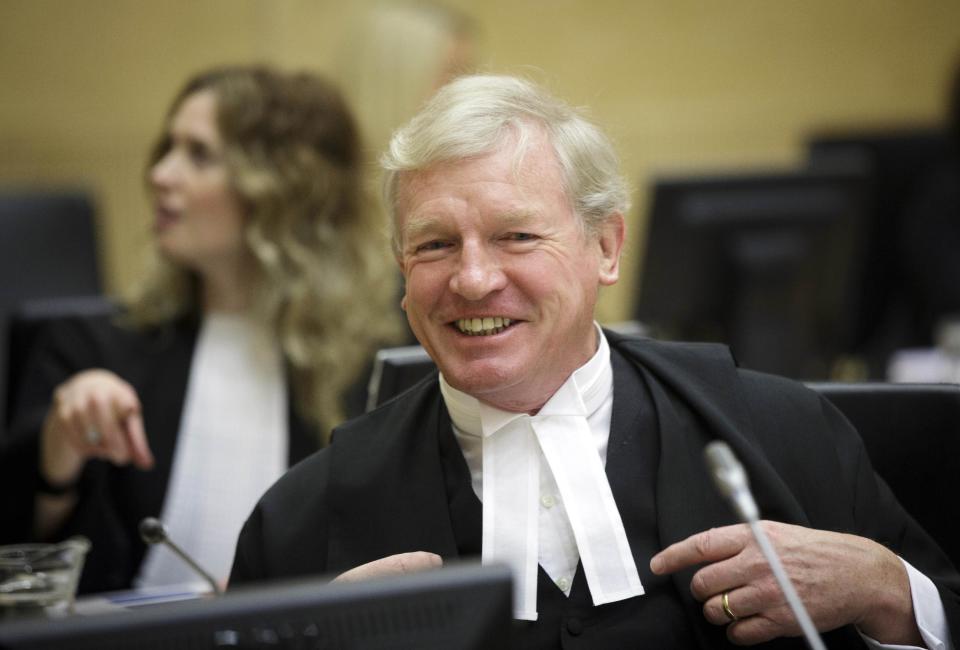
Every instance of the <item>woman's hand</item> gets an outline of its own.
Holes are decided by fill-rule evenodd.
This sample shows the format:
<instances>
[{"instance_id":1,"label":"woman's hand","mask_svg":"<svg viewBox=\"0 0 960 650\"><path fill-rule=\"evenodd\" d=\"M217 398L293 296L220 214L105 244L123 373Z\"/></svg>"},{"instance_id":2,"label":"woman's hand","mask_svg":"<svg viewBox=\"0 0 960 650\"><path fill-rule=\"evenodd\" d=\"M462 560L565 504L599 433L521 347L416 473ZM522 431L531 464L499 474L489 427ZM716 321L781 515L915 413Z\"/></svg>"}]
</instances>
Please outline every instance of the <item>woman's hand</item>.
<instances>
[{"instance_id":1,"label":"woman's hand","mask_svg":"<svg viewBox=\"0 0 960 650\"><path fill-rule=\"evenodd\" d=\"M47 481L52 484L68 484L76 480L87 460L91 458L106 459L118 465L131 463L142 469L150 469L154 461L144 431L139 400L135 390L119 376L107 370L94 369L78 373L56 388L42 431L40 469Z\"/></svg>"}]
</instances>

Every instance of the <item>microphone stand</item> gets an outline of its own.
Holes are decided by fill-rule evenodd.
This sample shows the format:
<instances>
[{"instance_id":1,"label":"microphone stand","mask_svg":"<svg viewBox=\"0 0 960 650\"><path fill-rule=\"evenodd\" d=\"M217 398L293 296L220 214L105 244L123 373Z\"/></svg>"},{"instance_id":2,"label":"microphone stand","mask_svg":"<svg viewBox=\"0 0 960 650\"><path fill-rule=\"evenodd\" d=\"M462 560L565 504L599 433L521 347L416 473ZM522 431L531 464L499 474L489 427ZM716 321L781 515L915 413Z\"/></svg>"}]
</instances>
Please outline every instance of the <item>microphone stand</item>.
<instances>
[{"instance_id":1,"label":"microphone stand","mask_svg":"<svg viewBox=\"0 0 960 650\"><path fill-rule=\"evenodd\" d=\"M780 559L759 522L759 510L749 489L746 472L727 444L721 441L714 441L706 446L705 456L718 489L729 502L743 521L749 524L750 529L771 569L792 611L800 626L808 646L812 650L827 650L822 640L783 566Z\"/></svg>"},{"instance_id":2,"label":"microphone stand","mask_svg":"<svg viewBox=\"0 0 960 650\"><path fill-rule=\"evenodd\" d=\"M197 573L210 585L215 595L222 595L223 591L212 576L206 571L191 557L168 537L165 527L158 519L151 517L146 517L139 523L139 532L144 542L150 545L160 543L164 544Z\"/></svg>"}]
</instances>

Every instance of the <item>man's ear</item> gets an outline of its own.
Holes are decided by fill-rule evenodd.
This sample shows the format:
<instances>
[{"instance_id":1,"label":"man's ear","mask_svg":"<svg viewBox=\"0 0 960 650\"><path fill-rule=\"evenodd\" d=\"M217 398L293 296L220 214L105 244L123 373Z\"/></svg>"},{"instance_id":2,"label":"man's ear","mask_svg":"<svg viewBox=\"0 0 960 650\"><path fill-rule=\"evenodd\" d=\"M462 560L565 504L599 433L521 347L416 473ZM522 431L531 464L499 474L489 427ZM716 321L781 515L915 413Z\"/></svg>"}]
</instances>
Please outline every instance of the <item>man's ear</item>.
<instances>
[{"instance_id":1,"label":"man's ear","mask_svg":"<svg viewBox=\"0 0 960 650\"><path fill-rule=\"evenodd\" d=\"M407 281L404 263L401 254L395 250L394 254L394 258L402 276L402 287L403 293L400 305L402 310L406 312L406 304L407 300L406 289L406 283Z\"/></svg>"},{"instance_id":2,"label":"man's ear","mask_svg":"<svg viewBox=\"0 0 960 650\"><path fill-rule=\"evenodd\" d=\"M600 227L598 239L600 257L599 274L599 281L601 285L607 286L615 284L619 278L619 264L626 233L625 220L621 212L615 212L607 217Z\"/></svg>"}]
</instances>

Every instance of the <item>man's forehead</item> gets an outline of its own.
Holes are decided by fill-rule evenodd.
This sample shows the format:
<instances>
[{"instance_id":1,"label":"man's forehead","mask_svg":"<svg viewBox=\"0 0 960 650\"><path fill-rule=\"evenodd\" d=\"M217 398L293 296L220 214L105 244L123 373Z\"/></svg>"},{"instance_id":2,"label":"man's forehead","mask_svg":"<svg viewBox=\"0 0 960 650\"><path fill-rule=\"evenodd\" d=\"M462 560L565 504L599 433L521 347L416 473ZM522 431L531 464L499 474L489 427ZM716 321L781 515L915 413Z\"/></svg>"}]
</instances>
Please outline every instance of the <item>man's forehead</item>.
<instances>
[{"instance_id":1,"label":"man's forehead","mask_svg":"<svg viewBox=\"0 0 960 650\"><path fill-rule=\"evenodd\" d=\"M559 158L545 129L537 124L523 122L517 125L511 125L498 139L483 150L468 154L458 155L454 154L420 168L398 173L398 182L402 185L431 179L436 176L447 176L480 161L497 160L503 168L508 169L518 176L535 168L554 167L560 170Z\"/></svg>"},{"instance_id":2,"label":"man's forehead","mask_svg":"<svg viewBox=\"0 0 960 650\"><path fill-rule=\"evenodd\" d=\"M551 186L565 193L562 170L552 146L545 141L534 143L529 142L519 146L516 142L479 155L443 161L421 169L402 172L396 178L397 214L408 214L417 207L418 199L425 194L438 198L443 196L449 187L451 197L456 193L457 186L486 183L506 183L519 196L525 195L527 190L534 194Z\"/></svg>"},{"instance_id":3,"label":"man's forehead","mask_svg":"<svg viewBox=\"0 0 960 650\"><path fill-rule=\"evenodd\" d=\"M423 233L445 228L447 223L443 210L427 210L420 212L413 212L403 221L402 230L405 237L414 238ZM476 220L491 223L495 223L498 228L515 228L528 225L538 218L538 214L530 209L510 209L476 214Z\"/></svg>"},{"instance_id":4,"label":"man's forehead","mask_svg":"<svg viewBox=\"0 0 960 650\"><path fill-rule=\"evenodd\" d=\"M407 236L430 229L443 228L443 224L452 215L466 216L475 221L508 228L528 224L544 214L545 203L550 201L542 192L549 184L549 179L537 186L517 181L511 177L503 178L480 176L474 177L449 175L439 171L427 177L412 178L399 195L397 215L401 231ZM558 182L557 191L563 191Z\"/></svg>"}]
</instances>

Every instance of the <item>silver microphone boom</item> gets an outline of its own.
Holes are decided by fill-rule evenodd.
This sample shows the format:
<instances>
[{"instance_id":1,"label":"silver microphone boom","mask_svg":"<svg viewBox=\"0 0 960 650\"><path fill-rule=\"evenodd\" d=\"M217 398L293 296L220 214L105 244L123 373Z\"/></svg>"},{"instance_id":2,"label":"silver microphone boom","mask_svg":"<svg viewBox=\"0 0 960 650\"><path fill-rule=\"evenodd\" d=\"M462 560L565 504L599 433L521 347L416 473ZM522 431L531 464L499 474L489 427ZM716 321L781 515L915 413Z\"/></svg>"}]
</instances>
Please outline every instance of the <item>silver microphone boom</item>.
<instances>
[{"instance_id":1,"label":"silver microphone boom","mask_svg":"<svg viewBox=\"0 0 960 650\"><path fill-rule=\"evenodd\" d=\"M142 539L147 545L164 544L205 580L211 587L214 594L221 595L223 591L212 576L206 571L191 557L170 539L162 522L153 517L145 517L139 524L139 532Z\"/></svg>"},{"instance_id":2,"label":"silver microphone boom","mask_svg":"<svg viewBox=\"0 0 960 650\"><path fill-rule=\"evenodd\" d=\"M737 459L727 444L720 441L714 441L705 448L705 456L715 484L722 495L728 499L741 519L747 522L756 521L759 517L759 510L751 494L746 473L742 465Z\"/></svg>"},{"instance_id":3,"label":"silver microphone boom","mask_svg":"<svg viewBox=\"0 0 960 650\"><path fill-rule=\"evenodd\" d=\"M706 446L704 455L714 481L719 491L729 502L732 507L744 522L749 524L752 534L757 542L802 630L806 641L811 650L826 650L821 638L787 574L780 559L759 522L759 510L749 488L746 471L727 444L721 441L713 441Z\"/></svg>"}]
</instances>

